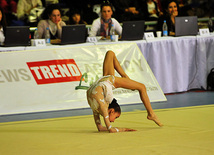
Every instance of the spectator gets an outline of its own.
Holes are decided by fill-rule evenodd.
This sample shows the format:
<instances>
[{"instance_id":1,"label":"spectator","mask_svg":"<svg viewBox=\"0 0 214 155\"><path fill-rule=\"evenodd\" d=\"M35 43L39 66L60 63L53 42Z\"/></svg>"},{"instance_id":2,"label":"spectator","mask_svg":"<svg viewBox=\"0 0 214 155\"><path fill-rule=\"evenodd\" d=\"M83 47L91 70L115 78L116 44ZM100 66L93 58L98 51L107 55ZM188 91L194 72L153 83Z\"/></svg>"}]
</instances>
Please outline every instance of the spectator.
<instances>
[{"instance_id":1,"label":"spectator","mask_svg":"<svg viewBox=\"0 0 214 155\"><path fill-rule=\"evenodd\" d=\"M17 17L20 21L21 20L25 21L26 24L28 21L28 17L32 9L39 7L43 7L41 0L19 0L17 6Z\"/></svg>"},{"instance_id":2,"label":"spectator","mask_svg":"<svg viewBox=\"0 0 214 155\"><path fill-rule=\"evenodd\" d=\"M76 10L76 9L80 12L82 16L81 16L84 21L85 21L89 24L92 24L93 20L97 18L98 18L98 17L97 13L93 12L93 6L98 3L102 3L102 0L78 0L78 2L74 0L64 0L65 3L67 7L71 10Z\"/></svg>"},{"instance_id":3,"label":"spectator","mask_svg":"<svg viewBox=\"0 0 214 155\"><path fill-rule=\"evenodd\" d=\"M158 31L162 31L162 26L165 19L168 27L169 36L170 35L175 35L175 17L178 16L179 8L178 2L175 0L167 0L163 2L166 2L162 4L165 4L163 5L164 13L163 15L159 17L157 25L157 29Z\"/></svg>"},{"instance_id":4,"label":"spectator","mask_svg":"<svg viewBox=\"0 0 214 155\"><path fill-rule=\"evenodd\" d=\"M62 21L61 16L61 8L56 4L52 4L48 6L47 6L43 13L42 14L42 20L38 24L37 29L38 27L39 38L45 38L46 33L46 29L48 26L51 38L52 39L59 39L61 38L62 30L62 26L64 26L66 25L65 22Z\"/></svg>"},{"instance_id":5,"label":"spectator","mask_svg":"<svg viewBox=\"0 0 214 155\"><path fill-rule=\"evenodd\" d=\"M12 21L12 20L16 20L17 19L16 15L17 11L17 5L16 1L12 0L1 0L0 2L0 6L3 10L3 11L5 14L7 21L6 21L8 25L11 25Z\"/></svg>"},{"instance_id":6,"label":"spectator","mask_svg":"<svg viewBox=\"0 0 214 155\"><path fill-rule=\"evenodd\" d=\"M73 10L75 11L71 11L69 15L69 21L71 22L69 22L71 25L76 24L87 24L83 19L82 21L82 16L80 12L77 10Z\"/></svg>"},{"instance_id":7,"label":"spectator","mask_svg":"<svg viewBox=\"0 0 214 155\"><path fill-rule=\"evenodd\" d=\"M183 6L180 10L181 14L178 15L185 16L196 16L200 18L205 17L203 16L207 16L207 13L209 10L210 5L209 2L210 1L210 2L214 0L211 0L206 0L206 2L201 0L189 0L185 1L183 0L184 5Z\"/></svg>"},{"instance_id":8,"label":"spectator","mask_svg":"<svg viewBox=\"0 0 214 155\"><path fill-rule=\"evenodd\" d=\"M112 5L108 2L101 4L101 17L98 18L93 21L90 33L89 32L89 36L103 36L105 38L109 38L110 30L113 23L115 30L117 34L121 35L122 31L122 28L118 21L114 18L112 18L113 11L112 10Z\"/></svg>"},{"instance_id":9,"label":"spectator","mask_svg":"<svg viewBox=\"0 0 214 155\"><path fill-rule=\"evenodd\" d=\"M43 2L43 7L45 2L45 6L47 6L53 4L58 4L59 2L59 0L42 0Z\"/></svg>"},{"instance_id":10,"label":"spectator","mask_svg":"<svg viewBox=\"0 0 214 155\"><path fill-rule=\"evenodd\" d=\"M13 0L1 0L0 5L0 6L3 10L5 14L10 13L16 13L17 11L17 5L15 1Z\"/></svg>"},{"instance_id":11,"label":"spectator","mask_svg":"<svg viewBox=\"0 0 214 155\"><path fill-rule=\"evenodd\" d=\"M161 0L154 0L155 3L156 1L159 11L162 12L162 9Z\"/></svg>"},{"instance_id":12,"label":"spectator","mask_svg":"<svg viewBox=\"0 0 214 155\"><path fill-rule=\"evenodd\" d=\"M214 1L212 0L208 0L207 5L207 11L208 17L213 17L214 15Z\"/></svg>"},{"instance_id":13,"label":"spectator","mask_svg":"<svg viewBox=\"0 0 214 155\"><path fill-rule=\"evenodd\" d=\"M120 21L119 22L127 21L140 20L144 19L144 17L143 12L140 11L138 5L138 1L134 0L113 0L112 2L114 7L115 7L116 18Z\"/></svg>"},{"instance_id":14,"label":"spectator","mask_svg":"<svg viewBox=\"0 0 214 155\"><path fill-rule=\"evenodd\" d=\"M145 19L149 21L156 20L158 19L160 13L158 7L157 3L155 1L151 0L145 0L147 1L143 1L142 7L142 11L143 11L145 15Z\"/></svg>"},{"instance_id":15,"label":"spectator","mask_svg":"<svg viewBox=\"0 0 214 155\"><path fill-rule=\"evenodd\" d=\"M5 32L6 24L6 20L4 12L2 8L0 6L0 44L2 44L3 43L5 39L5 34L4 36Z\"/></svg>"},{"instance_id":16,"label":"spectator","mask_svg":"<svg viewBox=\"0 0 214 155\"><path fill-rule=\"evenodd\" d=\"M200 7L200 3L198 2L194 2L190 4L190 8L187 10L187 15L190 16L195 16L200 17L198 18L204 17L205 13L205 11Z\"/></svg>"}]
</instances>

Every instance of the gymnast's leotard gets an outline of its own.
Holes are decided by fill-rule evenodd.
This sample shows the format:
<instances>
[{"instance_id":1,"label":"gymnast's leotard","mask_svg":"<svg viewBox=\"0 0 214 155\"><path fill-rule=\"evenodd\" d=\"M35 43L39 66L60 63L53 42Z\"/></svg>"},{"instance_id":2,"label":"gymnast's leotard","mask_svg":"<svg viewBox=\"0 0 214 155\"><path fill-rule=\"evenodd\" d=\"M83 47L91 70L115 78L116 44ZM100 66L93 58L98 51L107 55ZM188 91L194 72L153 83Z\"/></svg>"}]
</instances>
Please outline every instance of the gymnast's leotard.
<instances>
[{"instance_id":1,"label":"gymnast's leotard","mask_svg":"<svg viewBox=\"0 0 214 155\"><path fill-rule=\"evenodd\" d=\"M112 75L107 75L109 76L105 76L96 81L95 83L91 85L87 92L87 95L88 103L93 111L93 112L97 113L101 113L99 111L99 104L107 104L109 106L113 99L113 89L115 89L114 85L115 77Z\"/></svg>"}]
</instances>

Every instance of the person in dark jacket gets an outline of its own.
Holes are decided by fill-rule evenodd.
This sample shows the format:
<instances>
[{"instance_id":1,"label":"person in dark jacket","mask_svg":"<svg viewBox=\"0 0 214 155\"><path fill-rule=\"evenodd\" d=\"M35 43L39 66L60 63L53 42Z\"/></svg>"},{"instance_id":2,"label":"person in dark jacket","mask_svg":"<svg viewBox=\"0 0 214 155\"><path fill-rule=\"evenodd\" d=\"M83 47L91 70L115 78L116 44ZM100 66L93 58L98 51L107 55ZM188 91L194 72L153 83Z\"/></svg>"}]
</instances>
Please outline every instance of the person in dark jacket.
<instances>
[{"instance_id":1,"label":"person in dark jacket","mask_svg":"<svg viewBox=\"0 0 214 155\"><path fill-rule=\"evenodd\" d=\"M159 17L157 25L157 31L162 31L162 26L164 22L165 19L168 27L168 32L170 36L176 35L175 34L175 17L176 17L180 14L178 13L179 11L179 6L177 1L175 0L166 0L168 1L164 1L163 5L164 11L163 9L164 13L163 15Z\"/></svg>"}]
</instances>

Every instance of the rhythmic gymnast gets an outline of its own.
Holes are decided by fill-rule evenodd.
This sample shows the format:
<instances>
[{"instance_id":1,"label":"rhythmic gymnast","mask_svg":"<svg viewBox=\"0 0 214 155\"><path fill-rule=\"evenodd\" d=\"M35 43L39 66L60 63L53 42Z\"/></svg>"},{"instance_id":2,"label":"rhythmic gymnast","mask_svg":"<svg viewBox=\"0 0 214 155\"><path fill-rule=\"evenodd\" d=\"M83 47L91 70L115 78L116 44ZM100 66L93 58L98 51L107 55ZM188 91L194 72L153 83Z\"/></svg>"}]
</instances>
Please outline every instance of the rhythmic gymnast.
<instances>
[{"instance_id":1,"label":"rhythmic gymnast","mask_svg":"<svg viewBox=\"0 0 214 155\"><path fill-rule=\"evenodd\" d=\"M155 114L152 108L147 94L145 85L143 84L130 79L126 73L124 71L118 61L113 51L108 51L105 56L105 57L103 65L103 77L98 80L92 85L90 87L87 91L87 97L88 103L90 106L93 112L94 120L97 127L98 131L108 131L111 133L118 132L135 131L137 130L125 128L120 128L112 127L110 122L114 122L116 118L120 117L121 111L120 107L117 102L113 97L113 89L118 88L123 88L133 90L138 90L142 101L147 111L148 115L147 114L147 119L152 120L159 126L163 126L162 125L158 118ZM100 115L104 117L105 126L102 126L100 119ZM122 76L120 77L116 77L115 74L115 70Z\"/></svg>"}]
</instances>

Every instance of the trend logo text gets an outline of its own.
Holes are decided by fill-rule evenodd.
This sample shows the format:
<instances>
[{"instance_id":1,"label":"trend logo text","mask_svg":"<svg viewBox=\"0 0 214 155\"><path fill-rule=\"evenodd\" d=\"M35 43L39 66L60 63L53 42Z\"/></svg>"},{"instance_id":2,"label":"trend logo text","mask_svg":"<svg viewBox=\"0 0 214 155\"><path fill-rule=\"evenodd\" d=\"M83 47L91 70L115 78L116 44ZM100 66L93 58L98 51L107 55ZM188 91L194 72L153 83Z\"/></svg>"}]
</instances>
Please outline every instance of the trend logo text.
<instances>
[{"instance_id":1,"label":"trend logo text","mask_svg":"<svg viewBox=\"0 0 214 155\"><path fill-rule=\"evenodd\" d=\"M43 84L58 83L63 82L80 81L82 75L77 65L74 60L75 59L63 59L61 60L53 60L45 61L31 62L27 62L27 64L37 84Z\"/></svg>"}]
</instances>

